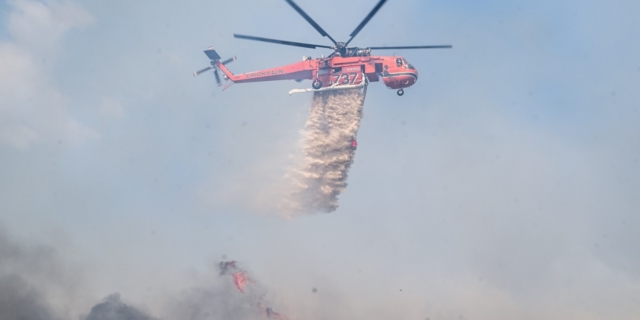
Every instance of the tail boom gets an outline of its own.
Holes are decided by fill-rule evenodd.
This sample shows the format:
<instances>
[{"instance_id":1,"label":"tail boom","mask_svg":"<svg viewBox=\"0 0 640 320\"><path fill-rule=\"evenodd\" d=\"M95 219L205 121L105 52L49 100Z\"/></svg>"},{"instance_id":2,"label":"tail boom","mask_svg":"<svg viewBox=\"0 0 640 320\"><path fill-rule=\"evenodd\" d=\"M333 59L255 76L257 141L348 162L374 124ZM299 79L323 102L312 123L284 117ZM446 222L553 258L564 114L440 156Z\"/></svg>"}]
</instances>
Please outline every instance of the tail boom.
<instances>
[{"instance_id":1,"label":"tail boom","mask_svg":"<svg viewBox=\"0 0 640 320\"><path fill-rule=\"evenodd\" d=\"M285 66L262 70L236 75L232 73L222 64L218 61L215 61L216 65L224 75L234 83L243 83L267 81L288 80L294 80L313 79L313 73L316 68L310 63L312 61L305 61Z\"/></svg>"}]
</instances>

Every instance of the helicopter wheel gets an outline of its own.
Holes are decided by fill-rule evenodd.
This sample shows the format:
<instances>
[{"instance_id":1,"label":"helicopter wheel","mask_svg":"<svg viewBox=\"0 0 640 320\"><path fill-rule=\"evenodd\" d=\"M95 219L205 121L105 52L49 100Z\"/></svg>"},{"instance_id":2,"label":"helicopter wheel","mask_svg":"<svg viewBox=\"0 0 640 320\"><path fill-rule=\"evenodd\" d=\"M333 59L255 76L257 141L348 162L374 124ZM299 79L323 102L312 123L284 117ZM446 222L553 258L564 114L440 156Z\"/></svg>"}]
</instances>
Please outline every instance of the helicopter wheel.
<instances>
[{"instance_id":1,"label":"helicopter wheel","mask_svg":"<svg viewBox=\"0 0 640 320\"><path fill-rule=\"evenodd\" d=\"M404 93L403 89L399 89L397 92L398 97L399 96L402 96Z\"/></svg>"},{"instance_id":2,"label":"helicopter wheel","mask_svg":"<svg viewBox=\"0 0 640 320\"><path fill-rule=\"evenodd\" d=\"M316 89L320 89L322 86L322 82L316 79L312 84L312 88L318 90Z\"/></svg>"}]
</instances>

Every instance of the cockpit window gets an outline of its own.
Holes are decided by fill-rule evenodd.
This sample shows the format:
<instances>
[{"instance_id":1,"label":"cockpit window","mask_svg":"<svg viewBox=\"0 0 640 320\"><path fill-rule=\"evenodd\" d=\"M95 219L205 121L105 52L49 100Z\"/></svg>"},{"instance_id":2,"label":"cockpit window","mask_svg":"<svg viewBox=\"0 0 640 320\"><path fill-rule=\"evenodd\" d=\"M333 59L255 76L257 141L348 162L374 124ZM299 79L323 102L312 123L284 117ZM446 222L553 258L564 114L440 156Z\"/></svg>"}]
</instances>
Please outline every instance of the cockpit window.
<instances>
[{"instance_id":1,"label":"cockpit window","mask_svg":"<svg viewBox=\"0 0 640 320\"><path fill-rule=\"evenodd\" d=\"M396 61L397 66L402 66L403 64L403 59L401 58L397 58Z\"/></svg>"},{"instance_id":2,"label":"cockpit window","mask_svg":"<svg viewBox=\"0 0 640 320\"><path fill-rule=\"evenodd\" d=\"M412 70L416 70L415 69L411 64L407 64L407 68Z\"/></svg>"}]
</instances>

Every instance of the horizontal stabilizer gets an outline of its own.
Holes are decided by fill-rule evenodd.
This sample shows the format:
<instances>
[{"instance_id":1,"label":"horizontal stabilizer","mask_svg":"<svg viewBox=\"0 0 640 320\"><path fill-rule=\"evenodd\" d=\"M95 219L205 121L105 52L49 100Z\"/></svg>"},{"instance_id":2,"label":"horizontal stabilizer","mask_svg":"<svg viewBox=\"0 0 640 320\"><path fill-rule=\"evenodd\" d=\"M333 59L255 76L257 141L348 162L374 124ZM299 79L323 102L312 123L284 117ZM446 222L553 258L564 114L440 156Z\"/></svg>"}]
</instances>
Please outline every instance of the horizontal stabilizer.
<instances>
[{"instance_id":1,"label":"horizontal stabilizer","mask_svg":"<svg viewBox=\"0 0 640 320\"><path fill-rule=\"evenodd\" d=\"M214 49L208 49L203 52L208 56L210 60L219 60L221 58Z\"/></svg>"}]
</instances>

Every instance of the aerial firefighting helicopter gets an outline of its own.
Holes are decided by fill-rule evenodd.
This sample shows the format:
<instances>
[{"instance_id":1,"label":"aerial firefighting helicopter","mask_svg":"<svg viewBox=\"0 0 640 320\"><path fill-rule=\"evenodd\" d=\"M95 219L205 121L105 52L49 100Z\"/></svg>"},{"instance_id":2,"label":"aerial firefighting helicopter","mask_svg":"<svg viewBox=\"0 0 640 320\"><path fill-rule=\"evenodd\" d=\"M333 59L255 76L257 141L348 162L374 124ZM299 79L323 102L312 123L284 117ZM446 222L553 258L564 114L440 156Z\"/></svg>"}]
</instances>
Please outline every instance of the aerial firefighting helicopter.
<instances>
[{"instance_id":1,"label":"aerial firefighting helicopter","mask_svg":"<svg viewBox=\"0 0 640 320\"><path fill-rule=\"evenodd\" d=\"M235 60L235 57L222 61L217 52L212 47L204 51L210 60L210 66L201 70L194 72L194 77L213 68L218 85L221 85L218 71L222 72L225 80L229 80L233 83L239 83L282 80L295 80L299 82L306 79L312 80L312 89L292 89L289 94L304 92L312 92L344 89L361 88L367 86L369 82L377 82L381 78L388 88L396 90L399 96L404 95L404 89L414 85L418 78L418 71L401 56L371 56L372 50L404 49L429 49L452 48L452 45L406 46L391 46L361 48L348 46L355 37L388 0L380 0L372 10L350 35L350 39L346 42L337 42L309 16L292 0L284 0L291 6L324 37L328 37L334 45L330 46L287 41L244 35L234 34L235 38L279 44L313 49L318 48L326 48L334 50L330 55L314 59L304 56L303 61L284 66L235 75L228 70L225 65L230 62Z\"/></svg>"}]
</instances>

